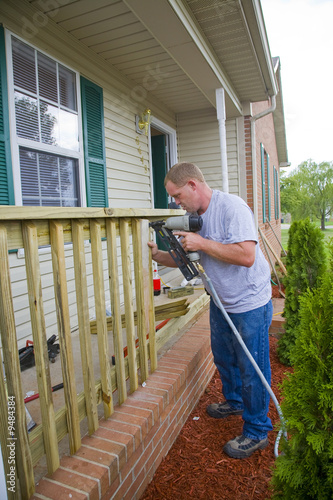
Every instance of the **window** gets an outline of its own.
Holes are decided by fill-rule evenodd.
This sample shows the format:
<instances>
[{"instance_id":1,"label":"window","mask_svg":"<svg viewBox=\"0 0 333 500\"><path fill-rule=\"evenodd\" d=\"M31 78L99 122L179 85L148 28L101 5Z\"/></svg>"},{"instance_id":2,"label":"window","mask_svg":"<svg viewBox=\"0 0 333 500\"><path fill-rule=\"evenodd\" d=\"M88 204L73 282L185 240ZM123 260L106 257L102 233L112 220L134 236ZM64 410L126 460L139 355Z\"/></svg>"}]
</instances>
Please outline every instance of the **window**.
<instances>
[{"instance_id":1,"label":"window","mask_svg":"<svg viewBox=\"0 0 333 500\"><path fill-rule=\"evenodd\" d=\"M21 41L12 36L12 59L14 94L16 135L18 150L21 183L22 205L53 206L80 206L79 177L79 133L76 74L72 71Z\"/></svg>"},{"instance_id":2,"label":"window","mask_svg":"<svg viewBox=\"0 0 333 500\"><path fill-rule=\"evenodd\" d=\"M0 204L7 204L72 207L85 205L99 207L108 206L104 129L103 89L22 40L6 31L6 53L5 46L5 29L0 25ZM9 127L9 116L13 119Z\"/></svg>"}]
</instances>

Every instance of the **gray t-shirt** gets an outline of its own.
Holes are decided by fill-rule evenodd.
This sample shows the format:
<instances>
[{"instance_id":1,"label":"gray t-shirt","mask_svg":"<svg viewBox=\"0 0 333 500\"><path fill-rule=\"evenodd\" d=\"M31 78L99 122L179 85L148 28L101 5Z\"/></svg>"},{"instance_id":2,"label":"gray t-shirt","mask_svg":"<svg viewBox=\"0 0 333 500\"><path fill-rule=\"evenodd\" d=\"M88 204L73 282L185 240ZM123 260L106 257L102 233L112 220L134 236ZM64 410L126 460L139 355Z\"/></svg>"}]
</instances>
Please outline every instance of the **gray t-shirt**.
<instances>
[{"instance_id":1,"label":"gray t-shirt","mask_svg":"<svg viewBox=\"0 0 333 500\"><path fill-rule=\"evenodd\" d=\"M252 310L264 305L271 299L270 269L258 243L258 237L255 227L253 213L247 204L238 196L219 191L213 190L211 201L205 213L201 215L203 220L203 225L199 233L204 238L220 242L224 244L237 243L250 240L256 242L256 255L254 264L249 268L242 266L226 263L210 256L204 252L200 252L200 261L207 275L211 280L216 292L227 312L240 313Z\"/></svg>"}]
</instances>

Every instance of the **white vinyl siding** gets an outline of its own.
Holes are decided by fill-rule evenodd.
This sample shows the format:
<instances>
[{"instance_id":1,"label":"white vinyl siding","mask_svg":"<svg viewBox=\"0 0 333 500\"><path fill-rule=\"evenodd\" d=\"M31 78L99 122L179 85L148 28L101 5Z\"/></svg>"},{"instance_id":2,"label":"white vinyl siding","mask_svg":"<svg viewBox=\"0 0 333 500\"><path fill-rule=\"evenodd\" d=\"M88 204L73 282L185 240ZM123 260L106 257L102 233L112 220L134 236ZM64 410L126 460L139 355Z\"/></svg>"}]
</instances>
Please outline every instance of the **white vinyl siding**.
<instances>
[{"instance_id":1,"label":"white vinyl siding","mask_svg":"<svg viewBox=\"0 0 333 500\"><path fill-rule=\"evenodd\" d=\"M77 46L72 46L70 39L63 38L63 32L55 44L52 37L41 31L41 51L47 51L50 56L65 66L72 68L78 78L82 75L103 89L105 144L109 207L118 208L152 208L151 194L148 137L144 135L137 135L135 127L135 115L141 113L147 106L141 99L137 99L133 82L128 82L112 68L108 69L98 58L90 59L85 51L80 52ZM32 339L26 279L24 253L20 250L9 255L11 271L13 278L12 292L14 301L15 317L19 347L22 347L27 339ZM57 331L57 322L55 306L51 255L49 249L43 249L40 253L41 274L45 311L46 333L48 338ZM65 251L70 313L71 330L77 329L77 313L74 280L73 254L71 245L66 245ZM87 244L86 250L89 309L90 319L95 316L94 297L90 245ZM172 113L160 106L156 110L154 106L151 114L156 115L169 126L175 128L176 124ZM110 300L106 248L106 243L103 243L103 259L106 306L110 309ZM119 286L122 291L121 261L119 258ZM21 33L20 22L18 17L16 30L12 30ZM41 144L44 151L48 144ZM81 185L81 192L86 190ZM119 299L123 301L122 292Z\"/></svg>"},{"instance_id":2,"label":"white vinyl siding","mask_svg":"<svg viewBox=\"0 0 333 500\"><path fill-rule=\"evenodd\" d=\"M222 189L222 172L219 133L217 117L215 110L207 110L189 113L183 113L178 116L178 141L179 161L189 161L195 163L203 172L206 180L210 187L214 189ZM226 124L227 148L228 175L229 183L229 193L240 195L237 135L236 120L228 120Z\"/></svg>"}]
</instances>

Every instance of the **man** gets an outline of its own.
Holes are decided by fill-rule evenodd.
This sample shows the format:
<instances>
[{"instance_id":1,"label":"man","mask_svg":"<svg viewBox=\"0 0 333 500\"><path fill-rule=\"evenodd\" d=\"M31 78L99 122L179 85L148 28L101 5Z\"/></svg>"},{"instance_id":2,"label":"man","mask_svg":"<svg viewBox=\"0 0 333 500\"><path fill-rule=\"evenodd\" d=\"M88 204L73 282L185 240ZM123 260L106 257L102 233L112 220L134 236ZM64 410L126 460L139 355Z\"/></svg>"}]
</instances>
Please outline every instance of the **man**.
<instances>
[{"instance_id":1,"label":"man","mask_svg":"<svg viewBox=\"0 0 333 500\"><path fill-rule=\"evenodd\" d=\"M179 231L173 233L182 237L181 243L185 251L195 251L199 253L202 266L211 280L219 298L252 355L269 384L271 379L268 332L272 317L270 269L258 243L253 214L248 206L240 197L211 189L205 181L203 174L195 164L185 162L174 165L166 175L164 184L169 195L174 198L175 202L188 212L200 215L203 220L202 229L196 233ZM268 444L267 432L273 429L268 414L269 394L217 305L211 298L210 309L211 344L215 364L221 377L224 402L211 404L207 407L208 414L215 418L225 418L231 415L243 415L243 433L226 443L223 449L231 458L247 458L258 449L264 449ZM149 242L154 260L164 266L177 267L169 253L159 250L154 242Z\"/></svg>"}]
</instances>

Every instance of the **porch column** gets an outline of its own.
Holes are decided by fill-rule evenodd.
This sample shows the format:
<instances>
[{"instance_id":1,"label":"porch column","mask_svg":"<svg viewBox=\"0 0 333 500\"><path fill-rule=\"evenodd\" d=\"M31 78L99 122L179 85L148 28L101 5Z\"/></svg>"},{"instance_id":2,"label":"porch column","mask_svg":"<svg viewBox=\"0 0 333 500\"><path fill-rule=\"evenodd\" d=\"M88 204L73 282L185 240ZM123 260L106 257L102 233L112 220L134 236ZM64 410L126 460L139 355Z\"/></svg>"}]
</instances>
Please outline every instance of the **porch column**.
<instances>
[{"instance_id":1,"label":"porch column","mask_svg":"<svg viewBox=\"0 0 333 500\"><path fill-rule=\"evenodd\" d=\"M219 127L219 136L221 157L222 177L222 190L228 193L229 191L228 175L227 154L226 130L226 126L225 124L226 120L225 103L225 96L223 87L216 89L216 102L217 116Z\"/></svg>"}]
</instances>

